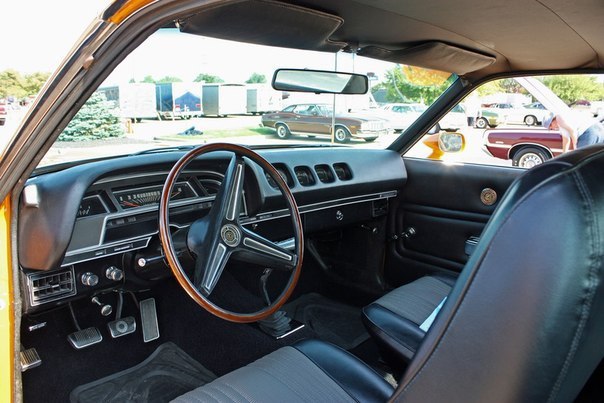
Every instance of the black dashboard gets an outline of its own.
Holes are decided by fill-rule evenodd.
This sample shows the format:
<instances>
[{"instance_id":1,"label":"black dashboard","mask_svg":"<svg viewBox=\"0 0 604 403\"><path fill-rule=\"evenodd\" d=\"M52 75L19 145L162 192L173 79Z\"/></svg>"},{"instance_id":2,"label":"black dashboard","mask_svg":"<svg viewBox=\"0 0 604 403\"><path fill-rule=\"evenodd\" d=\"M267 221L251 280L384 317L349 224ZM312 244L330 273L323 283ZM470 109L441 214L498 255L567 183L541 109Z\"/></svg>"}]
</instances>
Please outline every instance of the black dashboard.
<instances>
[{"instance_id":1,"label":"black dashboard","mask_svg":"<svg viewBox=\"0 0 604 403\"><path fill-rule=\"evenodd\" d=\"M126 277L144 283L169 275L158 238L158 204L164 182L171 167L184 154L180 151L123 157L87 163L30 178L25 187L19 204L19 259L22 271L22 280L28 293L24 298L26 310L37 310L120 286ZM406 173L402 158L397 153L385 150L363 150L344 148L293 148L259 150L260 154L275 166L290 188L298 204L306 233L324 231L387 214L389 199L396 196L406 181ZM175 239L186 233L188 226L211 208L230 158L229 153L213 153L194 160L181 175L171 194L170 209L170 223ZM287 241L291 234L287 210L274 181L258 165L247 161L244 185L244 207L240 222L274 241ZM182 243L182 253L186 256L186 246Z\"/></svg>"}]
</instances>

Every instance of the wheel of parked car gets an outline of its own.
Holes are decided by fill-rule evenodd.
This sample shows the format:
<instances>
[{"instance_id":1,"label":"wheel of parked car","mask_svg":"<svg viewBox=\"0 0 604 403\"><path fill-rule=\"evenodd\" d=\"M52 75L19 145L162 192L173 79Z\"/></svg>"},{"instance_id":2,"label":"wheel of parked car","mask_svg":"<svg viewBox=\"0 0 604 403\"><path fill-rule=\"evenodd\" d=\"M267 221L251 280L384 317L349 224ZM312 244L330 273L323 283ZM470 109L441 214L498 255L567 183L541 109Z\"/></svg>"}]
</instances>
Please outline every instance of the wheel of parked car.
<instances>
[{"instance_id":1,"label":"wheel of parked car","mask_svg":"<svg viewBox=\"0 0 604 403\"><path fill-rule=\"evenodd\" d=\"M537 165L541 164L550 158L548 154L543 150L539 148L535 147L523 147L514 154L513 161L513 166L524 168L531 168Z\"/></svg>"},{"instance_id":2,"label":"wheel of parked car","mask_svg":"<svg viewBox=\"0 0 604 403\"><path fill-rule=\"evenodd\" d=\"M529 126L537 125L538 123L538 121L536 117L532 115L529 115L524 118L524 123Z\"/></svg>"},{"instance_id":3,"label":"wheel of parked car","mask_svg":"<svg viewBox=\"0 0 604 403\"><path fill-rule=\"evenodd\" d=\"M284 139L290 136L291 134L288 128L285 124L279 123L275 125L275 126L277 137Z\"/></svg>"},{"instance_id":4,"label":"wheel of parked car","mask_svg":"<svg viewBox=\"0 0 604 403\"><path fill-rule=\"evenodd\" d=\"M295 199L281 175L268 161L247 147L223 143L201 145L185 154L172 168L166 180L161 194L159 214L159 233L166 260L179 284L193 300L213 315L229 321L241 323L253 322L263 319L277 311L287 300L293 291L300 275L303 257L303 232L300 214ZM186 270L182 266L175 248L169 219L169 203L179 176L191 161L208 152L218 152L232 154L221 185L207 214L194 221L188 228L186 235L186 246L195 261L194 267ZM246 313L231 311L215 304L209 298L219 281L227 263L230 259L288 273L287 282L281 292L269 305L254 312ZM240 222L240 217L244 210L244 181L251 164L267 173L279 189L285 200L284 204L289 212L293 230L292 247L275 243L254 232ZM253 191L246 194L249 204Z\"/></svg>"},{"instance_id":5,"label":"wheel of parked car","mask_svg":"<svg viewBox=\"0 0 604 403\"><path fill-rule=\"evenodd\" d=\"M336 142L340 143L344 143L349 141L350 135L350 133L346 127L339 126L335 128L335 130L334 137Z\"/></svg>"},{"instance_id":6,"label":"wheel of parked car","mask_svg":"<svg viewBox=\"0 0 604 403\"><path fill-rule=\"evenodd\" d=\"M484 129L488 127L489 125L489 123L487 119L482 117L476 120L476 127L480 129Z\"/></svg>"}]
</instances>

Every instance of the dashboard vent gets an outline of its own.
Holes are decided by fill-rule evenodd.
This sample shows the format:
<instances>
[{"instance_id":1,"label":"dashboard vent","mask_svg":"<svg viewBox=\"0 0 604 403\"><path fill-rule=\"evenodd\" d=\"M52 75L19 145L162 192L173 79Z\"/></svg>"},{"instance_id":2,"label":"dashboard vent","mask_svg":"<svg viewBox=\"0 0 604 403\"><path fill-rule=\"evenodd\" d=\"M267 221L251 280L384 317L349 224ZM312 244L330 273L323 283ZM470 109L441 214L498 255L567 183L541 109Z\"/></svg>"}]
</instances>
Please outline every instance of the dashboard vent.
<instances>
[{"instance_id":1,"label":"dashboard vent","mask_svg":"<svg viewBox=\"0 0 604 403\"><path fill-rule=\"evenodd\" d=\"M333 173L329 165L323 164L319 165L315 165L315 171L319 180L323 183L331 183L335 181L335 178Z\"/></svg>"},{"instance_id":2,"label":"dashboard vent","mask_svg":"<svg viewBox=\"0 0 604 403\"><path fill-rule=\"evenodd\" d=\"M303 186L311 186L315 184L315 180L313 175L309 167L305 166L298 166L293 169L295 173L299 183Z\"/></svg>"},{"instance_id":3,"label":"dashboard vent","mask_svg":"<svg viewBox=\"0 0 604 403\"><path fill-rule=\"evenodd\" d=\"M339 180L346 181L352 179L352 173L349 167L346 163L337 163L333 165L334 170Z\"/></svg>"},{"instance_id":4,"label":"dashboard vent","mask_svg":"<svg viewBox=\"0 0 604 403\"><path fill-rule=\"evenodd\" d=\"M285 164L279 163L272 164L278 172L286 183L289 188L293 187L294 183L293 179L288 169ZM273 179L269 174L265 172L265 176L270 186L276 189L279 189L276 183Z\"/></svg>"},{"instance_id":5,"label":"dashboard vent","mask_svg":"<svg viewBox=\"0 0 604 403\"><path fill-rule=\"evenodd\" d=\"M73 267L69 269L53 273L33 274L28 275L28 284L29 288L31 305L34 306L62 299L76 294Z\"/></svg>"}]
</instances>

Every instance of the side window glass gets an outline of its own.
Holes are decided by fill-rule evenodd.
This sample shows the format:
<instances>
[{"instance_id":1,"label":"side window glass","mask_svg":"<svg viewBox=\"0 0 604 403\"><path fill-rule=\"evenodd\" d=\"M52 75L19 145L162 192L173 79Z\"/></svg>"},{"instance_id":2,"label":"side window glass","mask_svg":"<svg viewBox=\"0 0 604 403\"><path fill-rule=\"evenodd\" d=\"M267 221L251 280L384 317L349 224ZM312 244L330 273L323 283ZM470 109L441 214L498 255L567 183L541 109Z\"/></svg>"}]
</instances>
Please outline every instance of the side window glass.
<instances>
[{"instance_id":1,"label":"side window glass","mask_svg":"<svg viewBox=\"0 0 604 403\"><path fill-rule=\"evenodd\" d=\"M488 82L475 90L447 113L432 130L436 134L428 134L405 154L410 157L426 158L457 162L516 167L526 169L533 167L569 151L604 141L604 75L556 75L510 78ZM439 139L451 138L441 133L463 133L466 148L459 152L445 152L438 147Z\"/></svg>"}]
</instances>

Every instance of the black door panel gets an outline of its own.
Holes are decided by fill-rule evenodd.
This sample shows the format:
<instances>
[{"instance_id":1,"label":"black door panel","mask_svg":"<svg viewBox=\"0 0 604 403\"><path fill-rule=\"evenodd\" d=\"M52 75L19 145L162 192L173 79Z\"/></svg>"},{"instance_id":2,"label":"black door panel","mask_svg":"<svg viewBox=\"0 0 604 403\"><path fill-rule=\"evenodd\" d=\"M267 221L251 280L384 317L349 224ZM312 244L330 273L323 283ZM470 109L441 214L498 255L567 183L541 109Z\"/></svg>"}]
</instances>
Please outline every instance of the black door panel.
<instances>
[{"instance_id":1,"label":"black door panel","mask_svg":"<svg viewBox=\"0 0 604 403\"><path fill-rule=\"evenodd\" d=\"M479 165L451 165L436 161L410 158L405 160L408 178L398 202L394 204L390 222L392 239L385 271L387 280L394 285L405 283L430 272L443 271L460 272L467 260L466 241L472 236L479 236L502 196L514 179L524 171L514 168ZM492 205L485 205L481 200L481 194L486 188L494 190L498 200Z\"/></svg>"}]
</instances>

